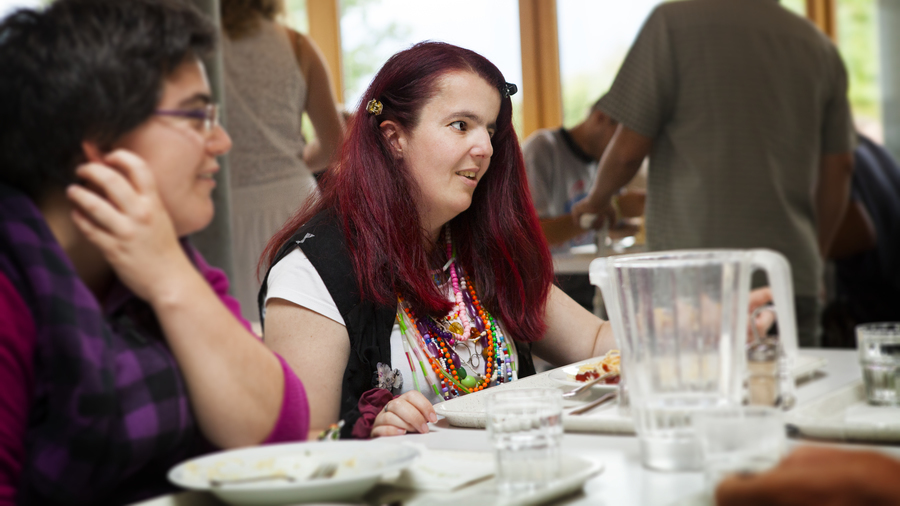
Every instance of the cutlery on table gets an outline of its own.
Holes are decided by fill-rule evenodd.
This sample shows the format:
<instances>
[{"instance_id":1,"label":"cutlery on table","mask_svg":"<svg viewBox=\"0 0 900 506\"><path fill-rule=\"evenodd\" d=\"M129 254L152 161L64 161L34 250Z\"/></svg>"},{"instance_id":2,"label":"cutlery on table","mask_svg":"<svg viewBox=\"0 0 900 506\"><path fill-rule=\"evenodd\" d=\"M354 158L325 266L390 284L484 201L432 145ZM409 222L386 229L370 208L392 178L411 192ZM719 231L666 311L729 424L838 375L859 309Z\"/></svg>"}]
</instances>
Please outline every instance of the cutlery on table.
<instances>
[{"instance_id":1,"label":"cutlery on table","mask_svg":"<svg viewBox=\"0 0 900 506\"><path fill-rule=\"evenodd\" d=\"M242 478L214 479L210 480L210 484L214 487L221 487L227 485L235 485L272 480L285 480L288 482L293 482L297 481L296 476L280 471L272 473ZM338 468L337 464L333 462L321 462L306 480L328 479L334 476Z\"/></svg>"},{"instance_id":2,"label":"cutlery on table","mask_svg":"<svg viewBox=\"0 0 900 506\"><path fill-rule=\"evenodd\" d=\"M326 479L330 478L334 476L338 468L337 464L333 462L324 462L319 464L315 471L309 476L308 480L322 479Z\"/></svg>"},{"instance_id":3,"label":"cutlery on table","mask_svg":"<svg viewBox=\"0 0 900 506\"><path fill-rule=\"evenodd\" d=\"M578 408L568 413L568 415L578 415L583 414L603 404L616 398L617 394L617 390L606 394L602 396L598 399L584 406Z\"/></svg>"},{"instance_id":4,"label":"cutlery on table","mask_svg":"<svg viewBox=\"0 0 900 506\"><path fill-rule=\"evenodd\" d=\"M619 375L618 373L612 372L607 372L579 386L572 390L562 394L563 399L571 399L577 397L587 391L594 385L610 377Z\"/></svg>"},{"instance_id":5,"label":"cutlery on table","mask_svg":"<svg viewBox=\"0 0 900 506\"><path fill-rule=\"evenodd\" d=\"M214 487L221 487L227 485L235 485L272 480L285 480L289 482L293 482L297 479L293 476L283 472L277 472L273 473L241 478L210 479L210 484Z\"/></svg>"}]
</instances>

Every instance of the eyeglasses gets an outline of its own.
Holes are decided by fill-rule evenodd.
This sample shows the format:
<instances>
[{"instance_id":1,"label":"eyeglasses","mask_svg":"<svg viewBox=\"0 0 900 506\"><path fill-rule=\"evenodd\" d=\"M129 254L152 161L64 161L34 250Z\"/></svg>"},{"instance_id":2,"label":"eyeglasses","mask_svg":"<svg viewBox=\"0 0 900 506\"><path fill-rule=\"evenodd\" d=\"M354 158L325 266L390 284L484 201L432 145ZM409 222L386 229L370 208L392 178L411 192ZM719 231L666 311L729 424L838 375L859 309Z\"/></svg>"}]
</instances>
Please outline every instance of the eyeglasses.
<instances>
[{"instance_id":1,"label":"eyeglasses","mask_svg":"<svg viewBox=\"0 0 900 506\"><path fill-rule=\"evenodd\" d=\"M219 104L211 103L202 108L179 110L155 110L154 115L181 117L199 121L198 127L202 125L202 132L206 134L211 133L215 126L219 126Z\"/></svg>"}]
</instances>

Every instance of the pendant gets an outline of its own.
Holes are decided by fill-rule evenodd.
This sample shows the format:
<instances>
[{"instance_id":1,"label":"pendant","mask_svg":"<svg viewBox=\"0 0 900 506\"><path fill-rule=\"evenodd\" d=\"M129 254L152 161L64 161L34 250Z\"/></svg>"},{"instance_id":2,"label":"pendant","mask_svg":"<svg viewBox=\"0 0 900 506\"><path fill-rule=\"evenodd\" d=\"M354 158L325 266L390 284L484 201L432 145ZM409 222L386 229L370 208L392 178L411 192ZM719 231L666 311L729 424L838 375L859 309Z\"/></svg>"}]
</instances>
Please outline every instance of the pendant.
<instances>
[{"instance_id":1,"label":"pendant","mask_svg":"<svg viewBox=\"0 0 900 506\"><path fill-rule=\"evenodd\" d=\"M464 329L460 323L456 321L455 321L449 325L448 330L455 335L461 335L464 333Z\"/></svg>"}]
</instances>

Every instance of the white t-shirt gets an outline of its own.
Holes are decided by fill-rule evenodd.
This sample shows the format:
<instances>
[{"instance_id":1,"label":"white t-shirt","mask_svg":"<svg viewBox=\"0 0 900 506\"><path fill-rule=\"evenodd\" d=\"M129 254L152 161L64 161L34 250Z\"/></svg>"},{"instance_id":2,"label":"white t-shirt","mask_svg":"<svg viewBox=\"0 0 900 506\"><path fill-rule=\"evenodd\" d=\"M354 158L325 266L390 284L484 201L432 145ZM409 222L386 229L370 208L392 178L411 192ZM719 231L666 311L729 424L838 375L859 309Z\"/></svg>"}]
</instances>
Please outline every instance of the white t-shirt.
<instances>
[{"instance_id":1,"label":"white t-shirt","mask_svg":"<svg viewBox=\"0 0 900 506\"><path fill-rule=\"evenodd\" d=\"M267 292L265 302L272 298L278 298L286 300L320 314L342 325L345 323L323 280L301 249L297 247L272 267L267 280ZM412 372L403 345L404 339L399 329L399 325L395 323L390 337L392 366L400 371L403 377L402 393L413 390L415 385ZM424 379L417 363L417 379L422 393L433 403L444 401L430 389ZM477 359L466 346L473 346L473 343L459 344L455 350L463 362ZM518 363L514 341L508 340L512 362Z\"/></svg>"}]
</instances>

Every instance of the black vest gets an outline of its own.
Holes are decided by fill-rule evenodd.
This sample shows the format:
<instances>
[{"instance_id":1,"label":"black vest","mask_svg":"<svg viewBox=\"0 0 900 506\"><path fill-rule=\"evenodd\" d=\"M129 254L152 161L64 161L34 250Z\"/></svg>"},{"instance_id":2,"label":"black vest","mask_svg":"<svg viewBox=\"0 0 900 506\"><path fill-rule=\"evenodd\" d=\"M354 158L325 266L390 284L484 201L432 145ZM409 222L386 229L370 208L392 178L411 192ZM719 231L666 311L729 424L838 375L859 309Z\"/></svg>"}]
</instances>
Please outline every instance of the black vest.
<instances>
[{"instance_id":1,"label":"black vest","mask_svg":"<svg viewBox=\"0 0 900 506\"><path fill-rule=\"evenodd\" d=\"M297 247L301 249L321 277L344 320L350 341L351 353L343 376L340 416L345 422L340 437L349 439L354 424L359 417L358 402L362 394L375 386L374 379L378 362L391 366L391 353L390 338L397 311L396 304L386 306L361 298L353 265L339 220L333 213L325 211L318 214L300 228L279 250L269 269ZM518 357L518 373L520 378L534 374L534 367L530 352L530 344L516 342ZM267 271L258 296L261 320L264 326L264 303L267 291Z\"/></svg>"}]
</instances>

